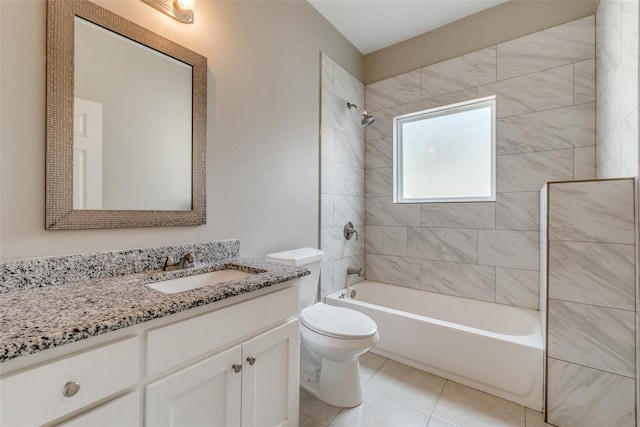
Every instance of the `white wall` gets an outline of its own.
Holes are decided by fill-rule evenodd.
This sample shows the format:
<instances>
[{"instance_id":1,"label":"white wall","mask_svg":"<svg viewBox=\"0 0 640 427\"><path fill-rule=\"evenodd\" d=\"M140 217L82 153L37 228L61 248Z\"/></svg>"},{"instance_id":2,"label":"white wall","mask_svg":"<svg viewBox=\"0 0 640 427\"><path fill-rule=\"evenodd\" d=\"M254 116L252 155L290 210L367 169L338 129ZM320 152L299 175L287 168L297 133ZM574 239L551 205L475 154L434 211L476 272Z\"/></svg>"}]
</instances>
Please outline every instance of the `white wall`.
<instances>
[{"instance_id":1,"label":"white wall","mask_svg":"<svg viewBox=\"0 0 640 427\"><path fill-rule=\"evenodd\" d=\"M269 252L301 246L318 246L319 200L319 149L320 51L324 51L358 78L362 80L362 55L305 1L232 2L198 1L194 25L181 24L138 1L101 0L97 3L208 58L207 201L207 226L108 230L44 231L45 115L45 47L46 9L44 1L1 1L0 50L1 78L0 89L2 154L1 179L4 184L1 195L0 246L3 260L114 249L142 247L217 239L240 238L242 256L261 257Z\"/></svg>"}]
</instances>

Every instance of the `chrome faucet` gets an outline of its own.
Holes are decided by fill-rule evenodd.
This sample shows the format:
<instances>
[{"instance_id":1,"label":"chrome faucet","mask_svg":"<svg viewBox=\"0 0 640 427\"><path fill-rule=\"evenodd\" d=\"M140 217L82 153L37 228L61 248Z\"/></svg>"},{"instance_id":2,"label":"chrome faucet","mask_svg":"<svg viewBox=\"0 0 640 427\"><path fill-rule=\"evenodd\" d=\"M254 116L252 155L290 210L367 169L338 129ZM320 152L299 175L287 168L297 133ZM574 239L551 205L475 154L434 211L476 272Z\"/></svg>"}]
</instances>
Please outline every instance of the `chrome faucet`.
<instances>
[{"instance_id":1,"label":"chrome faucet","mask_svg":"<svg viewBox=\"0 0 640 427\"><path fill-rule=\"evenodd\" d=\"M168 255L156 256L160 259L166 258L165 265L164 263L163 271L168 271L177 270L195 267L196 266L195 255L193 252L188 252L175 264L172 256Z\"/></svg>"},{"instance_id":2,"label":"chrome faucet","mask_svg":"<svg viewBox=\"0 0 640 427\"><path fill-rule=\"evenodd\" d=\"M364 270L361 266L359 269L354 269L356 268L349 267L347 270L347 275L356 274L360 277L364 277Z\"/></svg>"}]
</instances>

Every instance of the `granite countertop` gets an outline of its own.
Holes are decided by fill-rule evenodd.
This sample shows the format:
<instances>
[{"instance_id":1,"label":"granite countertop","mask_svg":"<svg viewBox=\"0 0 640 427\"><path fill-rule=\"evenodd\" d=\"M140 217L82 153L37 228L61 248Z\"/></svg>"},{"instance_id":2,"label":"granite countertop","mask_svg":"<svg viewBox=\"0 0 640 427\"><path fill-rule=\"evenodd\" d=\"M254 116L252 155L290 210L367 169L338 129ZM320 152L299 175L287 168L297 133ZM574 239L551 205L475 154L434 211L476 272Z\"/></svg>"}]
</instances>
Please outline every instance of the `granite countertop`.
<instances>
[{"instance_id":1,"label":"granite countertop","mask_svg":"<svg viewBox=\"0 0 640 427\"><path fill-rule=\"evenodd\" d=\"M309 269L273 263L240 258L233 258L201 264L193 268L166 272L158 270L99 279L83 280L65 284L32 289L22 289L0 294L0 363L11 359L120 329L172 314L264 288L309 274ZM234 269L257 274L242 279L172 294L166 294L145 286L150 283L213 271L222 269Z\"/></svg>"}]
</instances>

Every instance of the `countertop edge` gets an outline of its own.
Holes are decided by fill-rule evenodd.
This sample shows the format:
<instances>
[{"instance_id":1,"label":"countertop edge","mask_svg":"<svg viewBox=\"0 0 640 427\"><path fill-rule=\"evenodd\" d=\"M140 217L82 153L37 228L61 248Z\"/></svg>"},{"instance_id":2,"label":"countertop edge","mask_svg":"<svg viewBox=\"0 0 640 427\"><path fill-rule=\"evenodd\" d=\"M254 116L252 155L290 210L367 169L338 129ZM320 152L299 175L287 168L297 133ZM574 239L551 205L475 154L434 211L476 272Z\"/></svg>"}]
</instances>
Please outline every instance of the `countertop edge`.
<instances>
[{"instance_id":1,"label":"countertop edge","mask_svg":"<svg viewBox=\"0 0 640 427\"><path fill-rule=\"evenodd\" d=\"M83 280L63 285L21 290L0 294L0 308L3 312L0 322L0 364L7 361L139 324L256 291L310 274L309 269L281 264L242 258L231 258L208 263L203 263L193 268L165 272L157 270L102 279ZM145 286L151 283L219 270L227 268L256 273L250 277L172 294L165 294Z\"/></svg>"}]
</instances>

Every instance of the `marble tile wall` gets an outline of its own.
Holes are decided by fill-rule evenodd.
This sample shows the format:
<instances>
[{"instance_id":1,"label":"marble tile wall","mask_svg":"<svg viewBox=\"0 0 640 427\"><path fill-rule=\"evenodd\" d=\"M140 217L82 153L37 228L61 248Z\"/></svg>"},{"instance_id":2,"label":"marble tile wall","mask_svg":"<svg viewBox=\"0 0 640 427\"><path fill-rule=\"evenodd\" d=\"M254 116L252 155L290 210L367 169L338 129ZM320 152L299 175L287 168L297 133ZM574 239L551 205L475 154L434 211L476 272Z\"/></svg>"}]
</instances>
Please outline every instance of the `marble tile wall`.
<instances>
[{"instance_id":1,"label":"marble tile wall","mask_svg":"<svg viewBox=\"0 0 640 427\"><path fill-rule=\"evenodd\" d=\"M596 23L596 56L597 108L596 161L598 178L611 178L635 176L638 174L638 6L638 0L602 0L599 4Z\"/></svg>"},{"instance_id":2,"label":"marble tile wall","mask_svg":"<svg viewBox=\"0 0 640 427\"><path fill-rule=\"evenodd\" d=\"M547 233L543 238L548 251L547 276L548 291L547 384L547 422L560 426L635 426L636 331L635 234L634 179L616 179L598 181L550 183L546 187L548 192Z\"/></svg>"},{"instance_id":3,"label":"marble tile wall","mask_svg":"<svg viewBox=\"0 0 640 427\"><path fill-rule=\"evenodd\" d=\"M555 397L549 404L547 408L547 422L555 425L583 427L590 426L596 427L603 426L635 426L634 403L634 380L626 377L556 359L549 358L548 369L548 378L555 379L549 382L548 394Z\"/></svg>"},{"instance_id":4,"label":"marble tile wall","mask_svg":"<svg viewBox=\"0 0 640 427\"><path fill-rule=\"evenodd\" d=\"M639 9L638 0L600 0L597 12L596 34L597 70L596 74L597 90L597 104L596 173L599 178L638 176L638 82L639 78L638 65L638 23ZM637 381L637 399L636 406L640 408L640 381ZM640 331L640 316L636 315L637 330ZM636 359L640 377L640 351ZM636 313L640 312L640 300L636 300ZM640 334L637 334L636 343L640 348ZM636 282L636 292L640 293L640 285ZM640 409L636 415L640 426Z\"/></svg>"},{"instance_id":5,"label":"marble tile wall","mask_svg":"<svg viewBox=\"0 0 640 427\"><path fill-rule=\"evenodd\" d=\"M539 307L539 191L546 181L595 178L596 105L595 100L595 17L591 16L365 86L367 108L376 118L376 122L365 129L365 206L367 278L404 286L534 309ZM497 201L492 203L392 204L392 121L394 116L490 95L497 95Z\"/></svg>"},{"instance_id":6,"label":"marble tile wall","mask_svg":"<svg viewBox=\"0 0 640 427\"><path fill-rule=\"evenodd\" d=\"M321 275L321 297L364 279L354 275L346 275L349 267L364 268L365 234L365 188L365 170L364 128L359 123L360 117L355 109L348 110L347 102L364 107L364 85L344 69L323 53L321 59L322 66L321 124L321 224L320 248L324 251L325 258L322 264ZM358 233L358 239L346 240L343 235L343 227L348 221L352 222Z\"/></svg>"}]
</instances>

